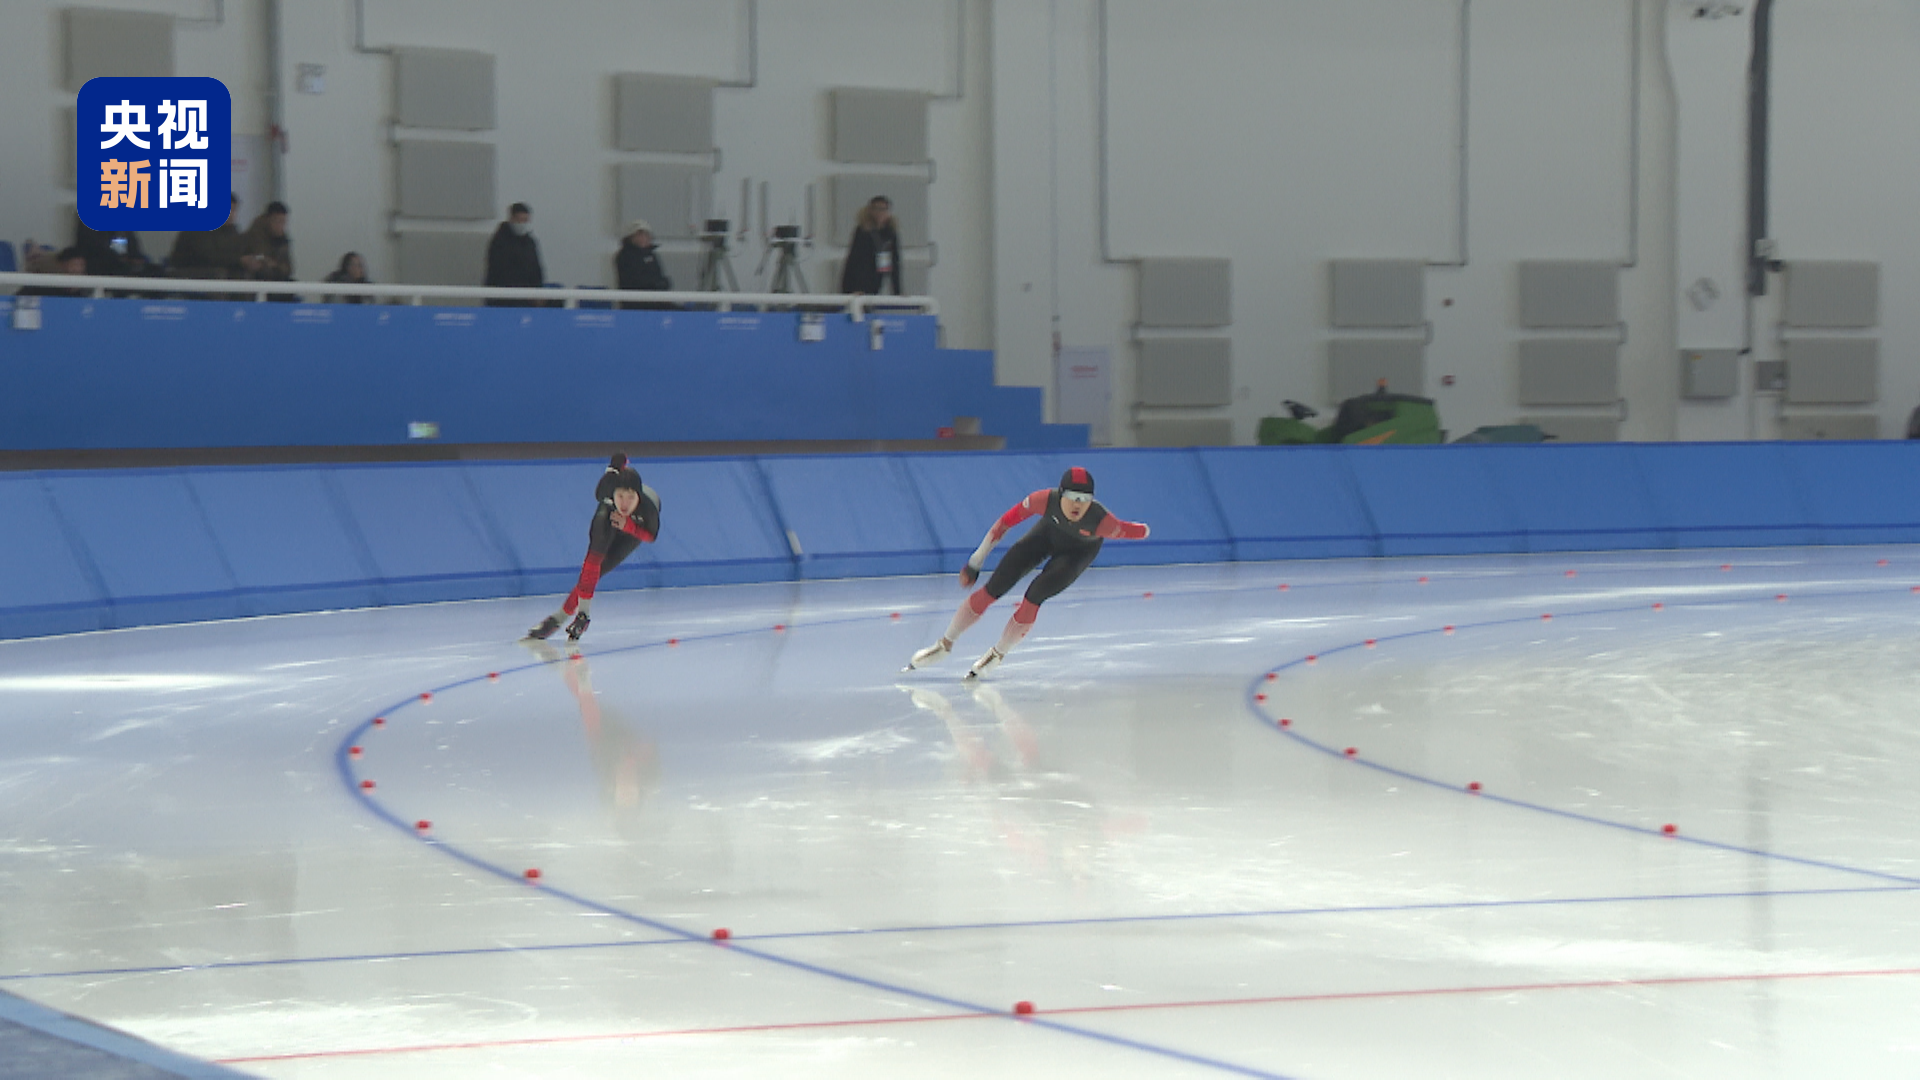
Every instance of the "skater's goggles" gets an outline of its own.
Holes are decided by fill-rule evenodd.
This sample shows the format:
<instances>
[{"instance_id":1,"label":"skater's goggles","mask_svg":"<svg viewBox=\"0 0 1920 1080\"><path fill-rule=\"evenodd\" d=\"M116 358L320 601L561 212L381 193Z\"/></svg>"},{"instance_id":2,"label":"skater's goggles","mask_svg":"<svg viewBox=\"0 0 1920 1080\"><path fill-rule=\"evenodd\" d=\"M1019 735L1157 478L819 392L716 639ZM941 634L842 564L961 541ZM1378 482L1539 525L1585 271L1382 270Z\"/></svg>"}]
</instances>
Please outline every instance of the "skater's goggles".
<instances>
[{"instance_id":1,"label":"skater's goggles","mask_svg":"<svg viewBox=\"0 0 1920 1080\"><path fill-rule=\"evenodd\" d=\"M1088 504L1093 501L1093 497L1090 493L1078 492L1062 492L1060 497L1063 503L1071 502L1081 504Z\"/></svg>"}]
</instances>

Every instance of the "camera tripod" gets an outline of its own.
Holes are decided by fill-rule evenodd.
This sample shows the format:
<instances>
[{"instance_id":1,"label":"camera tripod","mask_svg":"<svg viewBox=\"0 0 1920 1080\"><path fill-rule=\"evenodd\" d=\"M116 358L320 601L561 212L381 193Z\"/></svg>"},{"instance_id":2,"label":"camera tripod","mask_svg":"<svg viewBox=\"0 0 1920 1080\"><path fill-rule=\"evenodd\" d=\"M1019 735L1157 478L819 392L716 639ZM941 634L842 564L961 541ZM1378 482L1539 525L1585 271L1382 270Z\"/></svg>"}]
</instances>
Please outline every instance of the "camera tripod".
<instances>
[{"instance_id":1,"label":"camera tripod","mask_svg":"<svg viewBox=\"0 0 1920 1080\"><path fill-rule=\"evenodd\" d=\"M722 232L717 234L709 233L701 237L705 247L700 270L698 290L712 292L739 292L738 282L731 264L726 234Z\"/></svg>"},{"instance_id":2,"label":"camera tripod","mask_svg":"<svg viewBox=\"0 0 1920 1080\"><path fill-rule=\"evenodd\" d=\"M807 293L811 291L800 263L798 252L802 242L799 238L776 235L771 241L756 272L757 276L764 275L769 260L777 257L774 275L769 291L773 293Z\"/></svg>"},{"instance_id":3,"label":"camera tripod","mask_svg":"<svg viewBox=\"0 0 1920 1080\"><path fill-rule=\"evenodd\" d=\"M801 242L799 238L775 237L766 251L757 270L756 275L764 274L768 260L778 256L771 285L768 291L772 293L810 293L811 289L806 279L798 257L798 250Z\"/></svg>"}]
</instances>

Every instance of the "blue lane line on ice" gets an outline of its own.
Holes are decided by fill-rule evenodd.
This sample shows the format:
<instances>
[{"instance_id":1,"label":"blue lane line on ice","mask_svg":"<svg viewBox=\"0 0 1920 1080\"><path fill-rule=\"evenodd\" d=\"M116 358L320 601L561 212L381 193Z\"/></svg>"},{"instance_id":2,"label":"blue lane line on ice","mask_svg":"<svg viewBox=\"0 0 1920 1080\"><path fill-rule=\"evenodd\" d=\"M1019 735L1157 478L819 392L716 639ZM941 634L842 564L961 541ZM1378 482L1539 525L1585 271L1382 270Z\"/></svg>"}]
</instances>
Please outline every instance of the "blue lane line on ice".
<instances>
[{"instance_id":1,"label":"blue lane line on ice","mask_svg":"<svg viewBox=\"0 0 1920 1080\"><path fill-rule=\"evenodd\" d=\"M334 757L337 776L361 808L415 842L420 842L476 870L523 887L533 887L576 906L666 934L680 940L699 943L811 975L987 1017L993 1017L1224 1072L1267 1080L1295 1080L1289 1076L1033 1015L1015 1015L1003 1008L993 1008L940 994L903 986L727 941L721 942L655 918L608 905L542 882L532 885L519 874L436 838L421 836L416 828L379 804L360 787L349 750L375 725L372 717L352 729L336 746ZM811 628L891 617L865 615L803 624L782 624L785 629ZM703 641L766 632L766 628L752 628L677 639L681 642ZM375 716L386 719L427 699L417 696L393 704ZM491 679L491 674L454 681L426 692L432 695ZM499 677L572 660L544 660L497 671ZM610 653L666 646L667 642L652 642L606 650Z\"/></svg>"},{"instance_id":2,"label":"blue lane line on ice","mask_svg":"<svg viewBox=\"0 0 1920 1080\"><path fill-rule=\"evenodd\" d=\"M1565 568L1537 569L1521 567L1457 568L1444 560L1469 558L1477 561L1499 558L1533 561L1552 559L1564 564L1604 554L1600 552L1542 552L1457 556L1392 556L1388 561L1408 563L1410 568L1385 577L1380 574L1312 579L1285 578L1289 591L1360 586L1479 584L1491 579L1565 579ZM1826 563L1816 559L1783 557L1765 561L1727 561L1726 557L1703 557L1681 561L1641 563L1582 562L1576 569L1576 577L1706 570L1736 574L1741 571L1773 571L1789 567L1843 570L1849 565ZM1211 589L1155 590L1155 596L1201 596L1234 592L1271 590L1279 582L1258 586L1233 586ZM1116 596L1079 597L1055 602L1066 606L1128 598L1131 594ZM1158 564L1131 564L1097 568L1105 571L1177 568ZM1891 573L1904 568L1904 561L1891 561L1874 569ZM1363 559L1343 558L1327 560L1301 560L1309 566L1329 562L1370 561ZM1736 579L1721 588L1757 588L1752 582ZM1738 550L1743 554L1804 549L1761 548Z\"/></svg>"},{"instance_id":3,"label":"blue lane line on ice","mask_svg":"<svg viewBox=\"0 0 1920 1080\"><path fill-rule=\"evenodd\" d=\"M1578 906L1658 902L1806 898L1916 892L1920 884L1820 888L1413 903L1145 915L1129 915L777 932L733 935L733 942L1084 927L1246 919L1453 912L1491 909ZM712 944L709 940L677 936L609 941L257 959L0 975L0 983L49 979L164 974L317 964L418 960L604 950L673 945Z\"/></svg>"},{"instance_id":4,"label":"blue lane line on ice","mask_svg":"<svg viewBox=\"0 0 1920 1080\"><path fill-rule=\"evenodd\" d=\"M538 887L571 903L670 935L656 940L430 952L357 957L300 958L4 976L0 981L364 960L670 944L705 943L799 971L988 1016L1008 1017L1007 1013L939 995L892 984L742 946L738 942L797 938L1190 920L1270 916L1433 911L1480 907L1491 908L1575 904L1910 891L1920 880L1687 837L1670 837L1648 829L1481 792L1475 796L1522 808L1667 839L1678 839L1731 851L1897 881L1902 885L1852 889L1800 890L1468 902L1245 912L1197 913L1167 916L1132 916L745 935L724 944L645 916L614 908L545 884ZM434 838L424 837L357 788L348 748L374 725L369 719L353 730L335 749L336 772L364 809L416 842L423 842L484 873L521 885L521 876ZM1037 1017L1020 1017L1017 1021L1234 1074L1287 1080L1276 1074ZM1353 759L1288 729L1278 729L1312 749L1415 782L1459 792L1459 787L1362 759ZM511 674L568 661L542 660L452 682L428 692L436 694ZM1269 590L1270 584L1224 589L1160 590L1157 595L1171 598ZM864 615L791 624L785 628L808 629L886 619L890 616ZM689 643L765 633L769 628L761 626L689 636L678 640ZM1730 597L1667 605L1672 608L1721 606L1767 599ZM1589 617L1647 610L1643 605L1561 614L1561 618ZM1334 582L1301 582L1296 587L1393 584L1375 577ZM1456 630L1535 622L1534 617L1517 617L1459 625ZM598 650L596 656L669 646L665 640ZM1840 593L1801 593L1805 597L1881 594L1885 587ZM1524 570L1502 574L1446 575L1443 581L1492 576L1534 576ZM1413 638L1441 631L1423 630L1381 636L1375 642ZM393 705L379 716L394 714L423 700L414 696ZM1266 722L1252 696L1266 680L1264 673L1248 691L1249 707ZM1353 642L1314 655L1323 657L1363 647L1364 642ZM1130 594L1084 598L1087 603L1131 599ZM1298 660L1270 670L1277 673L1306 662ZM1684 564L1659 569L1692 569ZM1591 568L1589 573L1614 571Z\"/></svg>"},{"instance_id":5,"label":"blue lane line on ice","mask_svg":"<svg viewBox=\"0 0 1920 1080\"><path fill-rule=\"evenodd\" d=\"M1016 1020L1063 1033L1241 1075L1287 1080L1279 1075L1171 1048L1031 1016L1020 1017L933 993L892 984L764 951L729 943L708 943L790 969L948 1007ZM358 787L348 748L374 725L370 719L352 731L336 746L335 762L341 780L363 808L416 842L423 842L480 871L522 885L523 877L435 838L421 837L412 826L390 813ZM540 888L575 905L686 940L708 942L704 936L640 914L619 909L543 884ZM1693 840L1697 843L1918 885L1920 880ZM1507 804L1643 833L1649 830L1513 800L1495 799ZM806 629L871 621L892 616L862 615L806 623L782 624L780 629ZM767 632L762 626L676 639L688 643ZM1367 762L1358 762L1420 783L1453 789L1441 782ZM499 671L500 677L571 660L542 660ZM655 641L604 650L600 655L663 647L669 643ZM473 676L428 692L437 693L485 681L493 676ZM1534 621L1517 617L1470 624L1479 627ZM1640 610L1638 605L1632 608L1603 609L1576 614L1594 616ZM1398 640L1441 631L1414 631L1374 640ZM383 716L400 711L423 698L409 698L392 706ZM1363 646L1362 641L1328 650L1325 656ZM1338 753L1302 737L1299 742L1329 754ZM1722 599L1687 606L1708 606L1741 601ZM1283 670L1305 661L1296 661L1273 671ZM1247 691L1250 707L1255 687ZM1264 672L1254 685L1265 681Z\"/></svg>"},{"instance_id":6,"label":"blue lane line on ice","mask_svg":"<svg viewBox=\"0 0 1920 1080\"><path fill-rule=\"evenodd\" d=\"M1282 727L1267 716L1271 705L1256 698L1272 682L1267 678L1311 663L1307 656L1271 668L1255 677L1245 693L1248 710L1264 727L1322 754L1394 777L1469 797L1672 842L1683 842L1697 846L1910 885L1920 885L1920 878L1737 845L1681 833L1669 834L1656 829L1521 800L1484 790L1470 791L1463 784L1446 782L1347 753L1301 734L1296 726ZM1551 619L1587 618L1634 613L1656 616L1656 611L1649 603L1629 606L1554 614ZM1549 621L1538 614L1453 625L1453 632ZM1708 600L1662 604L1665 610L1722 606L1739 603L1778 602L1776 597ZM1796 594L1805 600L1889 594L1888 588ZM1377 644L1447 633L1445 628L1401 632L1372 638ZM1316 659L1366 647L1364 639L1308 655Z\"/></svg>"},{"instance_id":7,"label":"blue lane line on ice","mask_svg":"<svg viewBox=\"0 0 1920 1080\"><path fill-rule=\"evenodd\" d=\"M1303 591L1328 588L1416 585L1422 588L1451 584L1480 584L1490 579L1541 578L1565 579L1564 571L1536 571L1520 569L1464 572L1435 569L1422 576L1415 570L1388 578L1374 576L1234 586L1216 588L1152 589L1151 596L1162 598L1190 598L1268 592L1277 588ZM1671 571L1729 568L1727 572L1756 569L1768 570L1794 566L1811 566L1814 560L1800 559L1764 564L1729 564L1711 560L1696 564L1662 564L1651 569ZM1052 604L1067 608L1140 599L1140 593L1130 590L1106 595L1085 595L1072 599L1056 599ZM1665 606L1694 608L1772 600L1776 594L1771 592L1764 596L1711 596ZM1893 590L1887 586L1868 586L1857 590L1798 593L1801 597L1816 598L1889 595ZM1581 576L1621 572L1645 572L1646 567L1601 567L1577 570ZM1712 587L1722 592L1764 588L1751 582L1730 582ZM1514 558L1538 559L1563 553L1510 555ZM1670 584L1639 586L1643 592L1675 587ZM940 614L945 609L913 609L910 614ZM1104 568L1112 570L1147 568L1138 566ZM1577 594L1566 597L1571 602L1581 599ZM1355 646L1341 646L1323 655ZM1877 568L1890 571L1897 568L1891 565ZM1564 617L1602 612L1571 613ZM1519 622L1531 621L1520 617Z\"/></svg>"}]
</instances>

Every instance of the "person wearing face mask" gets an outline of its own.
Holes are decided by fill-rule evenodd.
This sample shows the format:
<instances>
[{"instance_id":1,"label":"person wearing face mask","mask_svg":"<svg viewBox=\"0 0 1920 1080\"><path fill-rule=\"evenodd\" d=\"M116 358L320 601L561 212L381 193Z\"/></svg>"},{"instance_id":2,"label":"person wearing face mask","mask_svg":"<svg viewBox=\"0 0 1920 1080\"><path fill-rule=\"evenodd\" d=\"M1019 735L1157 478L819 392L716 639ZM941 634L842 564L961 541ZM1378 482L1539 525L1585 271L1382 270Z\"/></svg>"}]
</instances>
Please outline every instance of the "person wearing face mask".
<instances>
[{"instance_id":1,"label":"person wearing face mask","mask_svg":"<svg viewBox=\"0 0 1920 1080\"><path fill-rule=\"evenodd\" d=\"M1093 498L1094 482L1089 470L1075 466L1065 471L1057 488L1036 490L1001 516L960 571L961 587L972 590L991 551L1014 526L1032 517L1043 518L1009 549L985 585L973 591L959 607L940 641L914 654L905 670L913 670L938 662L950 654L959 635L972 626L992 604L1034 569L1041 567L1006 626L998 643L973 664L966 678L973 681L999 663L1029 631L1037 618L1040 605L1065 590L1091 565L1107 538L1146 539L1150 530L1146 524L1126 521L1114 516Z\"/></svg>"},{"instance_id":2,"label":"person wearing face mask","mask_svg":"<svg viewBox=\"0 0 1920 1080\"><path fill-rule=\"evenodd\" d=\"M488 246L484 284L489 287L541 288L546 284L537 242L531 232L531 210L525 203L515 202L510 208L508 219L499 225ZM487 306L540 306L540 300L491 298L486 301Z\"/></svg>"}]
</instances>

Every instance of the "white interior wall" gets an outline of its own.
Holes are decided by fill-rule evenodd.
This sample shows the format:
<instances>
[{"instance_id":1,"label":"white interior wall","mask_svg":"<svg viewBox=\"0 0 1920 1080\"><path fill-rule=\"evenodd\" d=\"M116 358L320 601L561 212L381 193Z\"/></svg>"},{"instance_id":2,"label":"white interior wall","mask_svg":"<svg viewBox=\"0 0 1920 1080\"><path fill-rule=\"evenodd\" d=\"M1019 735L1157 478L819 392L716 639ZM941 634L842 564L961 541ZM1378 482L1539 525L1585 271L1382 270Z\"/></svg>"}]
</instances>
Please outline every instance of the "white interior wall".
<instances>
[{"instance_id":1,"label":"white interior wall","mask_svg":"<svg viewBox=\"0 0 1920 1080\"><path fill-rule=\"evenodd\" d=\"M995 78L991 90L991 212L993 336L997 369L1001 382L1046 386L1051 400L1051 361L1061 275L1056 256L1060 219L1055 206L1061 144L1054 136L1060 120L1057 39L1059 17L1052 2L1020 4L998 3L992 8L988 46ZM1101 290L1109 292L1118 287L1117 274L1102 275Z\"/></svg>"},{"instance_id":2,"label":"white interior wall","mask_svg":"<svg viewBox=\"0 0 1920 1080\"><path fill-rule=\"evenodd\" d=\"M1327 259L1399 255L1445 264L1458 260L1460 0L1193 0L1108 0L1108 246L1113 256L1228 256L1234 263L1235 432L1242 442L1283 397L1326 402ZM952 345L997 349L1002 382L1047 386L1055 343L1116 349L1116 438L1129 442L1135 268L1101 259L1098 0L783 0L760 4L757 85L716 91L716 131L725 156L715 189L732 217L742 176L772 181L775 218L797 211L804 186L829 176L826 91L844 84L966 94L931 103L932 227L941 255L932 279ZM1466 0L1471 6L1466 265L1429 270L1429 385L1452 432L1516 417L1516 262L1542 258L1639 259L1622 273L1624 438L1735 437L1744 423L1687 423L1678 402L1676 237L1688 208L1675 180L1693 132L1676 128L1680 58L1666 55L1667 0ZM611 181L611 74L632 71L742 79L748 72L745 0L367 0L367 43L475 48L496 55L500 202L530 201L552 279L574 283L609 283L617 237ZM1894 433L1920 388L1920 318L1897 302L1919 277L1907 193L1920 125L1920 17L1908 0L1778 0L1772 210L1784 258L1873 258L1883 262L1883 432ZM389 59L354 49L354 0L279 0L287 151L284 175L303 277L319 278L349 248L368 254L377 277L392 279ZM66 239L52 119L72 95L60 88L60 2L16 0L0 7L0 83L14 107L0 112L0 236ZM227 0L225 25L182 24L175 34L180 73L219 76L233 88L239 133L267 130L266 0ZM212 0L112 0L112 7L206 17ZM293 93L294 66L325 64L325 95ZM1641 170L1629 172L1636 46ZM735 259L747 288L759 251L751 245ZM809 267L821 289L832 248L820 249ZM1634 3L1643 16L1639 43L1628 40Z\"/></svg>"},{"instance_id":3,"label":"white interior wall","mask_svg":"<svg viewBox=\"0 0 1920 1080\"><path fill-rule=\"evenodd\" d=\"M1172 6L1141 0L1108 0L1110 242L1115 256L1224 256L1232 260L1235 441L1250 441L1258 416L1277 413L1283 397L1327 405L1327 259L1362 255L1446 259L1454 249L1456 18L1449 4L1400 4L1393 18L1357 18L1342 7L1219 0ZM1123 408L1133 395L1124 361L1117 396ZM1365 136L1356 139L1350 116L1368 117ZM1128 416L1116 419L1115 432L1127 431Z\"/></svg>"},{"instance_id":4,"label":"white interior wall","mask_svg":"<svg viewBox=\"0 0 1920 1080\"><path fill-rule=\"evenodd\" d=\"M1215 0L1172 6L1145 0L1108 0L1110 256L1226 256L1234 266L1235 435L1244 443L1286 397L1327 406L1328 259L1343 257L1411 257L1437 264L1429 273L1428 386L1452 432L1514 419L1517 406L1517 261L1544 258L1628 259L1635 178L1629 171L1634 52L1631 0L1474 0L1470 20L1467 262L1459 262L1460 5L1413 2L1348 5ZM1113 347L1117 358L1116 433L1131 424L1133 269L1103 264L1098 241L1098 0L1054 0L1052 66L996 64L1000 101L1045 101L1051 79L1058 132L1059 328L1064 345ZM1637 396L1622 434L1636 438L1672 438L1674 401L1669 248L1646 236L1653 251L1622 275L1623 316L1635 329L1623 354L1622 394ZM1025 270L1005 275L998 285L1003 378L1045 382ZM1670 219L1670 190L1641 186L1640 227ZM1034 236L1046 223L998 204L997 236ZM1641 113L1661 108L1659 78L1640 70ZM1005 127L1016 106L996 107L998 147L1022 139ZM1023 10L1019 33L996 32L996 42L1033 36L1036 16ZM1031 150L1040 151L1040 124L1013 117ZM1037 161L1011 167L1037 180Z\"/></svg>"},{"instance_id":5,"label":"white interior wall","mask_svg":"<svg viewBox=\"0 0 1920 1080\"><path fill-rule=\"evenodd\" d=\"M1908 413L1920 402L1920 310L1909 300L1920 291L1920 218L1914 211L1920 163L1920 5L1907 0L1779 0L1774 15L1770 228L1783 260L1855 259L1880 262L1880 400L1877 409L1882 437L1902 437ZM1759 347L1778 357L1776 321L1780 298L1776 276L1775 290L1757 316ZM1762 402L1759 438L1774 436L1777 408L1772 400Z\"/></svg>"},{"instance_id":6,"label":"white interior wall","mask_svg":"<svg viewBox=\"0 0 1920 1080\"><path fill-rule=\"evenodd\" d=\"M218 77L231 90L234 131L237 136L265 136L269 128L266 0L125 0L79 5L47 0L6 0L0 7L0 98L7 106L0 109L0 237L20 248L24 239L63 247L72 241L74 191L67 181L72 165L62 161L71 142L61 130L75 101L75 93L65 88L64 9L79 6L176 15L174 37L176 74ZM173 233L142 234L147 253L164 257L172 245ZM249 218L264 206L243 206L240 211Z\"/></svg>"}]
</instances>

